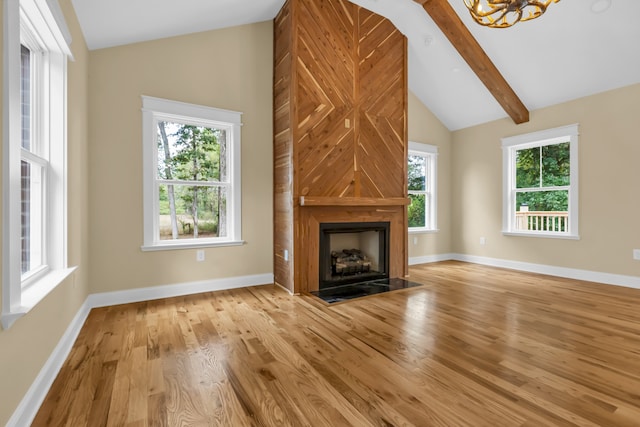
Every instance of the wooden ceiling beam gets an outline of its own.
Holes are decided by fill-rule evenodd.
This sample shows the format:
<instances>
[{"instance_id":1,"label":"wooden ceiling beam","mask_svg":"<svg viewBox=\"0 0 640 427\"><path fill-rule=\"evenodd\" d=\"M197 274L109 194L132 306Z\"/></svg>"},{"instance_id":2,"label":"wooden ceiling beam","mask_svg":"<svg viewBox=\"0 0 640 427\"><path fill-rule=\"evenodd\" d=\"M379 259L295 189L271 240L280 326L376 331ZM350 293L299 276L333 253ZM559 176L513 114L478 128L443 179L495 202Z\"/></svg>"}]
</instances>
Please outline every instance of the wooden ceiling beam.
<instances>
[{"instance_id":1,"label":"wooden ceiling beam","mask_svg":"<svg viewBox=\"0 0 640 427\"><path fill-rule=\"evenodd\" d=\"M414 0L422 6L479 78L502 107L517 125L529 121L529 111L504 78L451 6L447 0Z\"/></svg>"}]
</instances>

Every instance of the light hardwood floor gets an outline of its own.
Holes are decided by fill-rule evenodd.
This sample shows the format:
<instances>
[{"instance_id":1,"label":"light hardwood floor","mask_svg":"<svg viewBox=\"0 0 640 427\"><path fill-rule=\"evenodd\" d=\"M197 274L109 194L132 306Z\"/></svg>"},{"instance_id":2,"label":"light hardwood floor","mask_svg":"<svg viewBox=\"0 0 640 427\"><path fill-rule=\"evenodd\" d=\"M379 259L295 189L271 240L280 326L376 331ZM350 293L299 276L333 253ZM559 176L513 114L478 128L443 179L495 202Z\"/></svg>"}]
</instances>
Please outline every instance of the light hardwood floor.
<instances>
[{"instance_id":1,"label":"light hardwood floor","mask_svg":"<svg viewBox=\"0 0 640 427\"><path fill-rule=\"evenodd\" d=\"M410 268L411 278L424 286L329 306L309 296L293 296L271 285L110 307L93 310L38 414L33 425L76 426L402 426L640 426L640 291L454 262L444 262Z\"/></svg>"}]
</instances>

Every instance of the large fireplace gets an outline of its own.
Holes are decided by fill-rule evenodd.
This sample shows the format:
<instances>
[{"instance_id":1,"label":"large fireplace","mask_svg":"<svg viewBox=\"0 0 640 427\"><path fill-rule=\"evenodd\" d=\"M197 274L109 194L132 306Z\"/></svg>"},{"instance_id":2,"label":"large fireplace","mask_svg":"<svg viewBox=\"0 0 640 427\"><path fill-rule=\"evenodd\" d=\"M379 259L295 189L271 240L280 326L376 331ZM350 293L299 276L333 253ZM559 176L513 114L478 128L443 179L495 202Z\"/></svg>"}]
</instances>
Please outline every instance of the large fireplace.
<instances>
[{"instance_id":1,"label":"large fireplace","mask_svg":"<svg viewBox=\"0 0 640 427\"><path fill-rule=\"evenodd\" d=\"M343 222L339 223L319 223L319 289L323 289L360 282L389 278L389 239L390 222Z\"/></svg>"},{"instance_id":2,"label":"large fireplace","mask_svg":"<svg viewBox=\"0 0 640 427\"><path fill-rule=\"evenodd\" d=\"M274 281L294 294L316 292L323 286L359 280L372 271L390 278L402 278L408 275L407 192L408 113L407 39L389 20L349 1L341 0L287 0L274 20L273 132L274 154ZM335 257L336 272L332 270L331 249L323 248L324 266L320 267L320 223L346 223L367 222L389 222L389 231L384 244L388 249L371 253L348 242L334 251L358 249ZM367 234L358 232L347 232L338 228L337 239L346 238L346 234ZM361 256L363 251L368 260L352 258Z\"/></svg>"}]
</instances>

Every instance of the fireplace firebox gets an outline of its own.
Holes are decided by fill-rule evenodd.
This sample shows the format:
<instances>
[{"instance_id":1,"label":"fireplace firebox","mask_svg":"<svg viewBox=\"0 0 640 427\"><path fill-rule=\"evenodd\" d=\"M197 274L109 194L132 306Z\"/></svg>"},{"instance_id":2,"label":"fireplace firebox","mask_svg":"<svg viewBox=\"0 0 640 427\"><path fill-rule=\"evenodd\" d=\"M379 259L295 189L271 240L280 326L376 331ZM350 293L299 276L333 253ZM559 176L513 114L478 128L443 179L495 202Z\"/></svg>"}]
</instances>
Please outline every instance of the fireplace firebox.
<instances>
[{"instance_id":1,"label":"fireplace firebox","mask_svg":"<svg viewBox=\"0 0 640 427\"><path fill-rule=\"evenodd\" d=\"M346 223L320 223L319 250L319 289L323 289L360 282L389 278L389 238L390 222L348 222Z\"/></svg>"}]
</instances>

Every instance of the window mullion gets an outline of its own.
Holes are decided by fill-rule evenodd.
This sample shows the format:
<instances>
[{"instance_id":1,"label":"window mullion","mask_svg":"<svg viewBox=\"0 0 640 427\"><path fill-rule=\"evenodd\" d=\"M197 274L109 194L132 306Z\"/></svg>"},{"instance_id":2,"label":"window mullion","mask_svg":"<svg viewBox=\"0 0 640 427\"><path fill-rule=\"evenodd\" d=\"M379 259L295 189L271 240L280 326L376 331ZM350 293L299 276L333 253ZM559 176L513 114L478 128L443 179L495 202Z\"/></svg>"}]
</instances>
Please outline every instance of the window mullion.
<instances>
[{"instance_id":1,"label":"window mullion","mask_svg":"<svg viewBox=\"0 0 640 427\"><path fill-rule=\"evenodd\" d=\"M536 192L557 191L566 191L570 190L570 185L568 186L553 186L538 188L534 187L530 188L520 188L514 189L515 193L525 193Z\"/></svg>"},{"instance_id":2,"label":"window mullion","mask_svg":"<svg viewBox=\"0 0 640 427\"><path fill-rule=\"evenodd\" d=\"M32 163L35 163L43 167L47 166L49 162L44 158L30 151L26 150L23 148L21 148L21 158L28 161Z\"/></svg>"},{"instance_id":3,"label":"window mullion","mask_svg":"<svg viewBox=\"0 0 640 427\"><path fill-rule=\"evenodd\" d=\"M539 188L542 188L543 186L543 167L542 150L542 146L540 146L539 149Z\"/></svg>"},{"instance_id":4,"label":"window mullion","mask_svg":"<svg viewBox=\"0 0 640 427\"><path fill-rule=\"evenodd\" d=\"M173 180L157 179L158 184L170 185L189 186L216 187L231 187L232 184L228 182L210 181L202 181L180 180Z\"/></svg>"}]
</instances>

